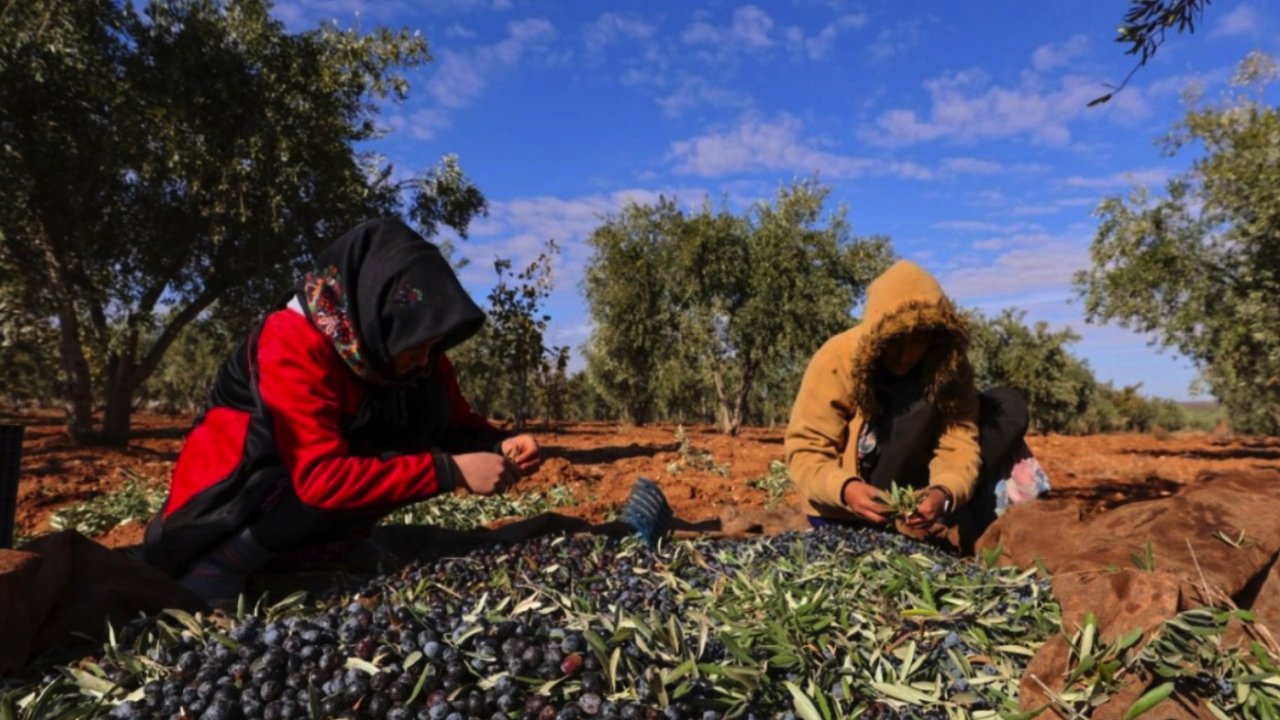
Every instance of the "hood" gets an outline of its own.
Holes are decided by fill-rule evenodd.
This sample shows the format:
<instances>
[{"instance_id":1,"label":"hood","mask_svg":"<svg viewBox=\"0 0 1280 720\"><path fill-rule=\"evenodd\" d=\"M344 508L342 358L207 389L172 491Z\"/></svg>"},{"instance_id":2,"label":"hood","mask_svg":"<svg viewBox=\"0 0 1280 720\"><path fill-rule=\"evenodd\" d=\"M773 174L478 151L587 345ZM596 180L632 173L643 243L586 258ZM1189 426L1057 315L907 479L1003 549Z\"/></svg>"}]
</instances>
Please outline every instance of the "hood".
<instances>
[{"instance_id":1,"label":"hood","mask_svg":"<svg viewBox=\"0 0 1280 720\"><path fill-rule=\"evenodd\" d=\"M893 338L918 330L933 330L935 338L920 366L919 376L927 398L945 412L963 399L967 391L972 389L973 375L967 356L969 335L967 322L957 311L935 278L915 263L901 259L873 281L868 289L865 312L861 324L862 336L854 351L852 372L855 390L854 405L866 415L875 417L881 409L875 393L874 380L880 356L886 343Z\"/></svg>"},{"instance_id":2,"label":"hood","mask_svg":"<svg viewBox=\"0 0 1280 720\"><path fill-rule=\"evenodd\" d=\"M298 290L310 321L328 338L347 365L364 380L380 384L399 383L413 378L394 377L392 358L397 354L433 338L440 339L433 352L442 353L478 332L484 321L484 313L470 298L439 249L399 220L392 218L369 221L344 234L316 258L316 270L306 275Z\"/></svg>"}]
</instances>

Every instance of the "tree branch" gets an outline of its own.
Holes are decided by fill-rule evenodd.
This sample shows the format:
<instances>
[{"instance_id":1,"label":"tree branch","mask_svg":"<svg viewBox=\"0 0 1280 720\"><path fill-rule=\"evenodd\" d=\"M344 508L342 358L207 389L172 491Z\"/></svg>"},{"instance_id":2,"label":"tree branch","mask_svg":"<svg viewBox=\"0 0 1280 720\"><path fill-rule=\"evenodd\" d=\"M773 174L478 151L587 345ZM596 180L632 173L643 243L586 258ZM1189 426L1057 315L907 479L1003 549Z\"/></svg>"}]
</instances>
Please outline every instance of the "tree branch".
<instances>
[{"instance_id":1,"label":"tree branch","mask_svg":"<svg viewBox=\"0 0 1280 720\"><path fill-rule=\"evenodd\" d=\"M128 380L130 389L136 389L152 374L165 353L183 329L220 296L224 289L220 286L210 285L184 308L172 316L169 322L142 360L130 374Z\"/></svg>"}]
</instances>

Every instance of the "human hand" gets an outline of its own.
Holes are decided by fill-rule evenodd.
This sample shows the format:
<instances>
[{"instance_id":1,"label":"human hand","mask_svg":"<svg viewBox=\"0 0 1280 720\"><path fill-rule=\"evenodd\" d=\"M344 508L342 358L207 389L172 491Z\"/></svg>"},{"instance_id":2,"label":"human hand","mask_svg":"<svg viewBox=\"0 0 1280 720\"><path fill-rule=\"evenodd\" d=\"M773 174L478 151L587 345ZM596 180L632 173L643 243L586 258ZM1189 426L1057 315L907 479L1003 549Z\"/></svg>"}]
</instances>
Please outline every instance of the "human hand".
<instances>
[{"instance_id":1,"label":"human hand","mask_svg":"<svg viewBox=\"0 0 1280 720\"><path fill-rule=\"evenodd\" d=\"M505 439L501 444L502 454L511 462L515 464L521 475L529 475L536 471L542 462L539 446L532 436L525 434Z\"/></svg>"},{"instance_id":2,"label":"human hand","mask_svg":"<svg viewBox=\"0 0 1280 720\"><path fill-rule=\"evenodd\" d=\"M915 512L911 513L905 520L905 524L911 528L919 529L931 526L943 515L950 497L946 490L938 486L932 486L920 491L920 501Z\"/></svg>"},{"instance_id":3,"label":"human hand","mask_svg":"<svg viewBox=\"0 0 1280 720\"><path fill-rule=\"evenodd\" d=\"M453 461L464 485L470 492L480 495L490 495L501 492L515 483L518 478L518 468L503 455L483 452L454 455Z\"/></svg>"},{"instance_id":4,"label":"human hand","mask_svg":"<svg viewBox=\"0 0 1280 720\"><path fill-rule=\"evenodd\" d=\"M872 522L881 523L886 521L886 513L889 508L885 503L883 494L880 490L865 482L856 479L845 483L842 494L842 499L846 507L859 516Z\"/></svg>"}]
</instances>

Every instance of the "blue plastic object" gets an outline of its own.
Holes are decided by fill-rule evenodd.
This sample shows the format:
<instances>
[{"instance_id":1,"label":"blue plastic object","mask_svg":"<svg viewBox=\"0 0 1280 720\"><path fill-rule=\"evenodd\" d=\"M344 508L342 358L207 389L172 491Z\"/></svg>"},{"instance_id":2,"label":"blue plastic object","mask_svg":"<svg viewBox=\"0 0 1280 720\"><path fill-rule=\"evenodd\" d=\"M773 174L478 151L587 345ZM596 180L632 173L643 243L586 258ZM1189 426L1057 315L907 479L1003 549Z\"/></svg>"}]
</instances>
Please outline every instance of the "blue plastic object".
<instances>
[{"instance_id":1,"label":"blue plastic object","mask_svg":"<svg viewBox=\"0 0 1280 720\"><path fill-rule=\"evenodd\" d=\"M674 517L673 512L661 488L653 481L645 477L638 477L621 509L621 520L635 529L636 534L652 547L670 531Z\"/></svg>"}]
</instances>

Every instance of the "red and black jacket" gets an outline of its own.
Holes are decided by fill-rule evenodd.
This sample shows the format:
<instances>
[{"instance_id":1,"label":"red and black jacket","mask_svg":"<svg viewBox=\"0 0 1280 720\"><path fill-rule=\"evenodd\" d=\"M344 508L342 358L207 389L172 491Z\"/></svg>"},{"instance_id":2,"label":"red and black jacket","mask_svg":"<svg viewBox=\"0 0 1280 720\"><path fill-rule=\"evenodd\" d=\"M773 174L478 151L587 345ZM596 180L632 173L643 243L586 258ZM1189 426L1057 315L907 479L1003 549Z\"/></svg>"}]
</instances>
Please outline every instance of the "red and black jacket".
<instances>
[{"instance_id":1,"label":"red and black jacket","mask_svg":"<svg viewBox=\"0 0 1280 720\"><path fill-rule=\"evenodd\" d=\"M452 490L455 484L449 452L489 451L506 436L473 411L459 389L450 361L441 353L427 376L405 385L379 386L364 382L346 366L329 341L299 312L285 308L269 315L258 331L221 366L208 407L186 440L176 464L166 504L147 527L144 550L147 561L176 577L193 561L239 530L252 526L259 541L272 551L303 544L338 528L369 525L397 507Z\"/></svg>"}]
</instances>

